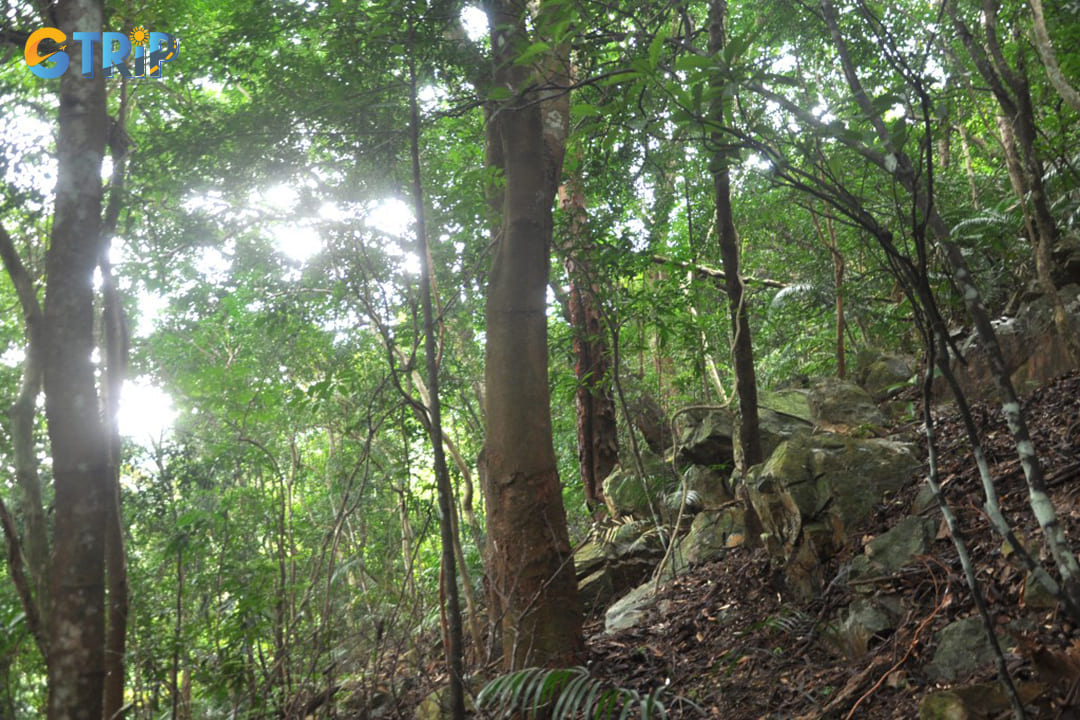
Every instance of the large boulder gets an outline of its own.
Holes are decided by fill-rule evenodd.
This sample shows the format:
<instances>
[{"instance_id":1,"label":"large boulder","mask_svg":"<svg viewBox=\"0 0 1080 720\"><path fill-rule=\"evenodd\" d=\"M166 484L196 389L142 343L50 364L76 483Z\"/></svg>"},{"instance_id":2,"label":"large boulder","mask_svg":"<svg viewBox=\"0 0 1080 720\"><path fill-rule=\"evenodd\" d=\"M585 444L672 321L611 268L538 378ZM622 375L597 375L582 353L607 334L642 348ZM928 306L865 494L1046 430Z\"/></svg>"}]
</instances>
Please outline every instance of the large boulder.
<instances>
[{"instance_id":1,"label":"large boulder","mask_svg":"<svg viewBox=\"0 0 1080 720\"><path fill-rule=\"evenodd\" d=\"M635 588L608 608L605 614L605 633L612 634L633 627L645 619L649 611L656 603L655 583L650 580Z\"/></svg>"},{"instance_id":2,"label":"large boulder","mask_svg":"<svg viewBox=\"0 0 1080 720\"><path fill-rule=\"evenodd\" d=\"M691 415L693 421L684 425L679 438L680 460L696 465L709 466L729 465L734 461L733 435L736 422L734 413L729 409L718 408L707 411L695 417Z\"/></svg>"},{"instance_id":3,"label":"large boulder","mask_svg":"<svg viewBox=\"0 0 1080 720\"><path fill-rule=\"evenodd\" d=\"M844 612L839 622L825 633L826 640L848 659L857 659L865 656L877 640L889 635L897 627L902 615L903 605L899 595L880 595L871 597L857 597Z\"/></svg>"},{"instance_id":4,"label":"large boulder","mask_svg":"<svg viewBox=\"0 0 1080 720\"><path fill-rule=\"evenodd\" d=\"M660 533L650 522L638 520L618 524L601 532L594 533L594 537L580 546L574 554L575 568L580 596L584 610L588 612L605 606L614 598L640 583L655 567L664 554L664 547Z\"/></svg>"},{"instance_id":5,"label":"large boulder","mask_svg":"<svg viewBox=\"0 0 1080 720\"><path fill-rule=\"evenodd\" d=\"M743 505L733 503L722 509L709 509L699 512L695 517L687 534L677 540L669 563L664 565L661 576L677 575L686 571L690 566L697 565L718 557L728 551L745 543L746 537L746 511Z\"/></svg>"},{"instance_id":6,"label":"large boulder","mask_svg":"<svg viewBox=\"0 0 1080 720\"><path fill-rule=\"evenodd\" d=\"M783 562L789 588L798 596L814 595L820 583L820 561L839 551L855 525L864 521L886 494L900 490L919 465L911 445L880 439L860 439L832 434L813 435L797 434L780 445L764 464L751 468L744 481L745 492L760 522L763 540L770 554Z\"/></svg>"},{"instance_id":7,"label":"large boulder","mask_svg":"<svg viewBox=\"0 0 1080 720\"><path fill-rule=\"evenodd\" d=\"M772 390L761 390L758 394L758 401L760 409L768 409L781 414L801 419L808 423L812 422L808 400L809 388L800 388L788 387Z\"/></svg>"},{"instance_id":8,"label":"large boulder","mask_svg":"<svg viewBox=\"0 0 1080 720\"><path fill-rule=\"evenodd\" d=\"M775 410L769 407L760 406L758 410L759 418L759 431L762 447L763 457L768 458L780 444L797 433L811 431L813 427L808 408L803 416ZM741 450L741 428L736 426L733 439L735 462L738 467L744 466ZM806 397L803 393L803 405L806 409Z\"/></svg>"},{"instance_id":9,"label":"large boulder","mask_svg":"<svg viewBox=\"0 0 1080 720\"><path fill-rule=\"evenodd\" d=\"M698 465L691 465L682 476L689 500L688 505L705 510L721 507L734 499L728 473L720 469Z\"/></svg>"},{"instance_id":10,"label":"large boulder","mask_svg":"<svg viewBox=\"0 0 1080 720\"><path fill-rule=\"evenodd\" d=\"M872 434L885 425L886 419L867 392L854 383L834 377L822 377L814 380L808 396L808 402L814 425L824 430L865 435Z\"/></svg>"},{"instance_id":11,"label":"large boulder","mask_svg":"<svg viewBox=\"0 0 1080 720\"><path fill-rule=\"evenodd\" d=\"M859 353L856 381L874 400L879 402L893 395L905 386L916 372L917 364L913 356L895 353L865 351Z\"/></svg>"},{"instance_id":12,"label":"large boulder","mask_svg":"<svg viewBox=\"0 0 1080 720\"><path fill-rule=\"evenodd\" d=\"M1000 318L992 322L1006 367L1015 388L1022 392L1032 389L1075 368L1064 343L1055 330L1050 301L1046 296L1038 296L1020 306L1015 316ZM952 369L969 400L996 400L996 384L984 349L976 334L973 332L958 344L965 361L954 360ZM1059 294L1074 325L1080 324L1080 285L1072 284L1059 289ZM948 386L940 379L935 385L935 393L940 397L951 397Z\"/></svg>"},{"instance_id":13,"label":"large boulder","mask_svg":"<svg viewBox=\"0 0 1080 720\"><path fill-rule=\"evenodd\" d=\"M866 519L885 494L899 490L909 479L919 465L913 445L884 439L861 439L829 433L816 435L800 434L781 444L765 464L751 469L746 478L746 485L751 502L763 493L782 488L791 494L804 522L820 520L825 513L837 517L846 529Z\"/></svg>"},{"instance_id":14,"label":"large boulder","mask_svg":"<svg viewBox=\"0 0 1080 720\"><path fill-rule=\"evenodd\" d=\"M994 650L981 617L975 614L947 625L936 634L936 647L932 660L925 668L927 676L934 682L952 682L975 671L994 660ZM999 634L999 643L1004 639Z\"/></svg>"},{"instance_id":15,"label":"large boulder","mask_svg":"<svg viewBox=\"0 0 1080 720\"><path fill-rule=\"evenodd\" d=\"M603 481L604 501L611 516L617 518L627 516L639 518L651 518L658 516L665 504L665 497L678 489L679 481L671 467L661 459L650 454L643 458L645 476L641 477L636 467L619 465Z\"/></svg>"},{"instance_id":16,"label":"large boulder","mask_svg":"<svg viewBox=\"0 0 1080 720\"><path fill-rule=\"evenodd\" d=\"M734 404L731 408L722 407L684 412L679 414L679 462L715 468L727 467L739 462L739 420ZM767 457L778 444L795 432L812 427L811 410L808 401L808 391L804 389L785 389L770 391L762 391L759 395L759 425L762 437L764 455Z\"/></svg>"},{"instance_id":17,"label":"large boulder","mask_svg":"<svg viewBox=\"0 0 1080 720\"><path fill-rule=\"evenodd\" d=\"M853 579L866 575L891 575L912 562L919 556L928 553L936 536L937 521L932 518L913 516L903 519L893 528L870 541L864 549L864 554L853 560L849 577Z\"/></svg>"}]
</instances>

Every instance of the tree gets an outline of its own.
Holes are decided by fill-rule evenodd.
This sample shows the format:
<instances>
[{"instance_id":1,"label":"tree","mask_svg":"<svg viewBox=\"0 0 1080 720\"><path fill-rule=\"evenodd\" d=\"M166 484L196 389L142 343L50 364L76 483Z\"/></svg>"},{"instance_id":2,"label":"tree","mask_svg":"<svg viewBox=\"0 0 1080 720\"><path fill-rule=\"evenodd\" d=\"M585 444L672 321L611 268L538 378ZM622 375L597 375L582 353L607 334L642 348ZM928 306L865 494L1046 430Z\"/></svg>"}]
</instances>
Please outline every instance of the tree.
<instances>
[{"instance_id":1,"label":"tree","mask_svg":"<svg viewBox=\"0 0 1080 720\"><path fill-rule=\"evenodd\" d=\"M560 187L560 205L570 216L565 238L560 244L569 285L566 302L569 321L573 329L574 370L577 383L575 395L579 467L587 504L593 509L603 504L603 481L618 463L618 437L615 405L611 390L610 361L592 261L595 249L588 233L585 193L580 176L576 176Z\"/></svg>"},{"instance_id":2,"label":"tree","mask_svg":"<svg viewBox=\"0 0 1080 720\"><path fill-rule=\"evenodd\" d=\"M512 669L529 665L572 664L583 647L582 620L553 443L548 382L546 294L553 229L552 207L560 179L568 121L565 106L566 57L543 51L532 63L518 60L530 49L526 4L509 0L492 0L486 7L490 24L494 88L508 88L510 99L492 106L487 124L488 164L502 172L502 184L493 203L501 221L496 229L486 305L486 476L484 480L488 538L488 567L493 617L500 617L505 667Z\"/></svg>"},{"instance_id":3,"label":"tree","mask_svg":"<svg viewBox=\"0 0 1080 720\"><path fill-rule=\"evenodd\" d=\"M740 271L740 247L734 222L731 200L729 157L731 150L724 133L732 88L719 70L712 75L713 98L710 109L710 121L714 124L710 136L711 163L710 168L713 178L717 226L732 325L734 363L736 378L736 393L739 399L741 455L744 469L760 463L764 460L760 436L757 400L757 382L754 366L753 347L744 287ZM722 62L726 45L727 0L711 0L709 15L709 52L718 62Z\"/></svg>"},{"instance_id":4,"label":"tree","mask_svg":"<svg viewBox=\"0 0 1080 720\"><path fill-rule=\"evenodd\" d=\"M43 383L53 464L55 507L52 565L52 606L49 619L49 718L97 718L102 714L105 671L105 538L115 497L91 356L95 347L93 275L100 256L102 220L101 170L107 134L104 76L100 73L87 80L78 72L67 72L60 80L59 130L57 143L58 173L53 229L46 264L47 277L42 336ZM77 31L100 32L104 25L103 0L75 0L56 7L58 27L70 38ZM100 67L100 44L91 52Z\"/></svg>"}]
</instances>

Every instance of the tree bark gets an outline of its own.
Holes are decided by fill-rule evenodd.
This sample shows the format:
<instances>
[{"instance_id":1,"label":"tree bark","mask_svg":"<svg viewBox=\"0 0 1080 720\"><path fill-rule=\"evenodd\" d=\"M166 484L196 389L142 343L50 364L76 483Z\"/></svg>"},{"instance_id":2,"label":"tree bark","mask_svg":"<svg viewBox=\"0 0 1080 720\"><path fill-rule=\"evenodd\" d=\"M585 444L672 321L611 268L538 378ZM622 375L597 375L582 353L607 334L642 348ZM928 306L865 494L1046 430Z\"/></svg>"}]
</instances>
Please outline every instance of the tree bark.
<instances>
[{"instance_id":1,"label":"tree bark","mask_svg":"<svg viewBox=\"0 0 1080 720\"><path fill-rule=\"evenodd\" d=\"M573 351L575 364L577 433L580 473L589 509L600 507L604 503L602 482L618 463L618 439L615 404L611 389L609 352L604 337L604 328L595 293L595 282L589 258L592 247L585 228L586 204L580 177L573 177L559 190L561 206L570 214L569 234L562 244L564 264L569 280L569 315L573 333Z\"/></svg>"},{"instance_id":2,"label":"tree bark","mask_svg":"<svg viewBox=\"0 0 1080 720\"><path fill-rule=\"evenodd\" d=\"M487 516L489 577L495 616L501 618L503 663L507 670L532 665L572 665L583 650L582 617L553 443L549 398L546 298L553 228L552 207L560 175L569 116L552 99L537 92L533 67L515 62L528 42L525 4L512 0L492 0L486 5L493 49L494 87L509 89L513 97L490 112L487 125L489 157L503 173L503 185L497 200L501 223L496 231L486 304L486 470L484 484Z\"/></svg>"},{"instance_id":3,"label":"tree bark","mask_svg":"<svg viewBox=\"0 0 1080 720\"><path fill-rule=\"evenodd\" d=\"M43 334L43 376L54 472L55 504L52 583L53 604L50 619L48 717L57 720L97 719L102 716L105 669L105 538L113 497L109 472L107 442L103 431L91 354L94 348L92 279L100 252L102 199L101 170L106 134L105 89L102 72L90 80L71 70L60 79L59 126L57 144L58 176L51 243L46 260L47 276ZM103 0L70 0L56 6L60 29L71 39L76 31L101 32L103 25ZM93 49L94 66L100 67L101 44ZM72 39L68 53L77 58L81 49Z\"/></svg>"},{"instance_id":4,"label":"tree bark","mask_svg":"<svg viewBox=\"0 0 1080 720\"><path fill-rule=\"evenodd\" d=\"M711 154L710 170L713 177L717 224L720 248L730 309L733 334L733 358L740 412L740 443L743 470L760 463L764 460L760 436L756 381L751 334L744 286L740 274L739 243L733 217L731 201L729 159L722 128L726 125L726 89L723 77L713 76L713 87L716 97L711 103L710 114L716 128L710 132ZM723 52L726 42L726 26L727 0L711 0L709 19L709 53L715 56Z\"/></svg>"}]
</instances>

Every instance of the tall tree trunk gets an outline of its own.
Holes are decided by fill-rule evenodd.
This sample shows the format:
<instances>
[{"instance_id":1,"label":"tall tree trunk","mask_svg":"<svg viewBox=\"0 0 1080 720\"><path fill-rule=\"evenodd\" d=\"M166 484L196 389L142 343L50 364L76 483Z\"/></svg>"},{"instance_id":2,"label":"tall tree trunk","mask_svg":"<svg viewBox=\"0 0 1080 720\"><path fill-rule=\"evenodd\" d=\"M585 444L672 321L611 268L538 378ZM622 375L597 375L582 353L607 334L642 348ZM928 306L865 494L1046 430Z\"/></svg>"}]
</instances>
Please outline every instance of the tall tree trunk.
<instances>
[{"instance_id":1,"label":"tall tree trunk","mask_svg":"<svg viewBox=\"0 0 1080 720\"><path fill-rule=\"evenodd\" d=\"M614 398L612 394L608 350L601 316L595 293L595 280L590 260L592 245L586 233L586 205L581 177L574 176L559 189L561 207L570 214L569 232L562 244L564 264L569 280L569 315L573 333L573 351L575 364L577 433L580 473L587 503L592 510L604 503L602 483L618 462L618 438Z\"/></svg>"},{"instance_id":2,"label":"tall tree trunk","mask_svg":"<svg viewBox=\"0 0 1080 720\"><path fill-rule=\"evenodd\" d=\"M454 720L462 720L465 716L464 695L463 630L457 582L458 576L454 551L457 543L454 515L453 492L444 450L439 383L439 359L437 354L436 331L432 298L432 258L427 232L420 159L420 120L417 96L418 91L414 52L409 52L410 108L410 149L412 168L412 190L418 254L421 263L420 290L424 324L424 337L427 383L430 397L427 408L429 434L433 456L439 506L442 553L441 559L443 587L440 594L446 601L447 632L446 655L450 684L449 703L450 716ZM414 46L413 27L410 19L409 36L410 51Z\"/></svg>"},{"instance_id":3,"label":"tall tree trunk","mask_svg":"<svg viewBox=\"0 0 1080 720\"><path fill-rule=\"evenodd\" d=\"M486 305L486 469L484 485L487 515L489 575L494 616L501 618L504 667L574 664L583 648L582 619L553 442L549 397L546 298L552 237L552 207L560 176L568 117L555 98L540 96L533 67L515 61L528 44L525 4L514 0L492 0L486 5L491 33L495 87L509 89L513 98L491 111L487 124L489 162L503 173L503 186L495 201L502 220L496 234ZM565 58L550 58L563 64L559 74L565 76Z\"/></svg>"},{"instance_id":4,"label":"tall tree trunk","mask_svg":"<svg viewBox=\"0 0 1080 720\"><path fill-rule=\"evenodd\" d=\"M723 128L726 124L728 98L724 78L718 75L713 78L715 97L711 104L710 115L717 128L710 132L711 156L710 170L713 177L718 235L732 322L734 367L740 412L740 444L743 470L760 463L764 460L760 436L756 381L751 334L744 286L740 272L739 243L733 217L730 188L729 151L725 146L726 137ZM727 0L711 0L709 18L709 53L715 56L723 52L726 42Z\"/></svg>"},{"instance_id":5,"label":"tall tree trunk","mask_svg":"<svg viewBox=\"0 0 1080 720\"><path fill-rule=\"evenodd\" d=\"M109 249L124 201L127 145L125 132L127 115L128 88L126 80L121 79L120 106L109 144L113 165L108 202L103 220L102 239L99 263L102 279L103 344L105 351L104 384L104 424L108 445L108 471L112 497L108 525L106 529L106 568L108 599L106 643L106 677L104 693L104 719L109 720L121 717L124 704L127 620L129 603L125 546L123 532L120 483L121 441L118 417L122 386L127 373L128 353L127 323L120 294L113 277L109 257Z\"/></svg>"},{"instance_id":6,"label":"tall tree trunk","mask_svg":"<svg viewBox=\"0 0 1080 720\"><path fill-rule=\"evenodd\" d=\"M100 718L103 711L105 623L105 540L113 499L107 444L101 418L91 356L94 346L94 295L92 280L100 252L102 199L101 170L106 134L105 90L102 72L90 80L71 70L60 79L59 129L57 143L58 177L51 244L46 259L47 278L43 334L43 376L54 472L55 501L53 557L52 610L50 619L48 716L57 720ZM103 0L72 0L56 5L59 27L69 38L68 53L79 58L81 45L74 40L74 32L101 32L103 25ZM100 67L101 45L93 45L93 65Z\"/></svg>"}]
</instances>

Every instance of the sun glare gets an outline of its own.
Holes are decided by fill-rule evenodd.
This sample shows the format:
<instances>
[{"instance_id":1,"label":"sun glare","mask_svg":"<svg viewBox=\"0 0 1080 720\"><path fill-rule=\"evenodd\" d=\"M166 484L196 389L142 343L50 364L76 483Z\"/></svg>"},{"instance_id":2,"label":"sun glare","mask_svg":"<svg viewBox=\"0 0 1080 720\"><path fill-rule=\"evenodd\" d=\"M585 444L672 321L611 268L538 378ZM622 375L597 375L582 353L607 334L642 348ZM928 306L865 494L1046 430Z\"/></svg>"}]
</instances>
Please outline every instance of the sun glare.
<instances>
[{"instance_id":1,"label":"sun glare","mask_svg":"<svg viewBox=\"0 0 1080 720\"><path fill-rule=\"evenodd\" d=\"M474 42L478 42L487 36L489 31L488 20L486 13L479 8L472 6L467 6L461 10L461 18L462 24L469 39Z\"/></svg>"},{"instance_id":2,"label":"sun glare","mask_svg":"<svg viewBox=\"0 0 1080 720\"><path fill-rule=\"evenodd\" d=\"M176 417L176 411L171 397L145 377L138 377L124 384L122 391L118 420L121 434L136 441L159 441L171 430Z\"/></svg>"}]
</instances>

